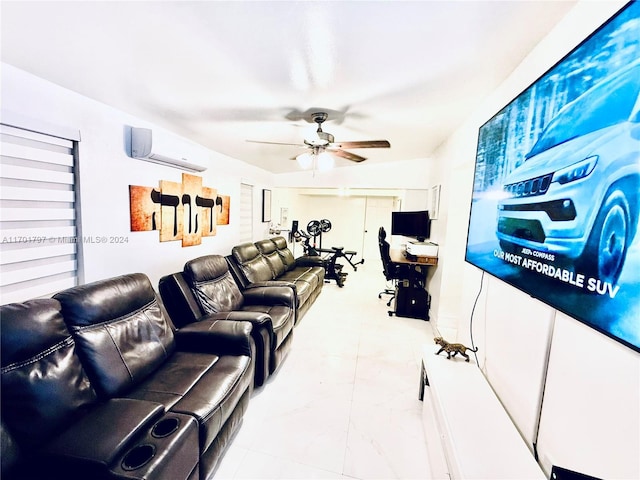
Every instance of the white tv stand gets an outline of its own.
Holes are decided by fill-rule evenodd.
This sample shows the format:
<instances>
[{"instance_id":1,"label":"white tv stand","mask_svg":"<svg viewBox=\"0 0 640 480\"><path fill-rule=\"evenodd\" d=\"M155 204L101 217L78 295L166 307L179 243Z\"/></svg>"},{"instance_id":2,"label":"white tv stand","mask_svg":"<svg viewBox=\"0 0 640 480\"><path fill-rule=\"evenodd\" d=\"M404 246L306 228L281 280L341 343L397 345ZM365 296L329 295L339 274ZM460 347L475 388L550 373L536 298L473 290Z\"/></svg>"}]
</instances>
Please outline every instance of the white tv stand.
<instances>
[{"instance_id":1,"label":"white tv stand","mask_svg":"<svg viewBox=\"0 0 640 480\"><path fill-rule=\"evenodd\" d=\"M423 419L433 479L506 479L513 480L536 479L543 480L547 478L484 376L475 363L472 354L469 364L458 356L448 360L444 352L436 356L439 346L433 344L424 346L423 353L420 394L423 399Z\"/></svg>"}]
</instances>

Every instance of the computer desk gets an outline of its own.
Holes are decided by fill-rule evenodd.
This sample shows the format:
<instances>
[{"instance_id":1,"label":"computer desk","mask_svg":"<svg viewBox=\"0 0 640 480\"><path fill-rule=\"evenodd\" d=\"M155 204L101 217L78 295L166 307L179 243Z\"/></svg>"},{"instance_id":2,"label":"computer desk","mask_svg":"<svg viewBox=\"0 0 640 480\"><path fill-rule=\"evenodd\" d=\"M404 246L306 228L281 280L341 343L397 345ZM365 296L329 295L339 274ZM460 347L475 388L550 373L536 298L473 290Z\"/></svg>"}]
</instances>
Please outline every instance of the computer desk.
<instances>
[{"instance_id":1,"label":"computer desk","mask_svg":"<svg viewBox=\"0 0 640 480\"><path fill-rule=\"evenodd\" d=\"M401 279L399 284L396 289L395 304L394 310L388 312L390 316L394 314L398 316L418 318L428 320L428 311L430 302L428 294L425 289L427 273L427 267L433 266L437 265L437 257L422 257L406 255L406 251L403 247L391 245L389 251L391 263L409 265L417 269L423 278L419 283L411 282L407 285L407 283Z\"/></svg>"},{"instance_id":2,"label":"computer desk","mask_svg":"<svg viewBox=\"0 0 640 480\"><path fill-rule=\"evenodd\" d=\"M427 268L428 267L437 265L438 257L416 256L407 255L405 247L397 245L391 245L389 251L391 263L394 263L408 265L415 267L419 271L422 276L421 287L426 286Z\"/></svg>"},{"instance_id":3,"label":"computer desk","mask_svg":"<svg viewBox=\"0 0 640 480\"><path fill-rule=\"evenodd\" d=\"M438 257L422 256L407 256L405 248L400 246L395 245L391 245L389 253L390 253L390 258L393 263L407 264L419 266L433 266L437 265Z\"/></svg>"}]
</instances>

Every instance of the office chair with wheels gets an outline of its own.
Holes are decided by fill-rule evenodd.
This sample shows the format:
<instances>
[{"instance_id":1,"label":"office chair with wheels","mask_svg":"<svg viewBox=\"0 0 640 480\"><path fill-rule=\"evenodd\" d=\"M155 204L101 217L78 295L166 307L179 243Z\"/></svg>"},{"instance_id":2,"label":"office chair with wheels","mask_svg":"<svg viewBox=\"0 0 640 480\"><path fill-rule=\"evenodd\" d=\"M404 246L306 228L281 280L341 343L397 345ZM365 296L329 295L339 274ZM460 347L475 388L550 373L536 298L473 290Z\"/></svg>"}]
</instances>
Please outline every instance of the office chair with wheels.
<instances>
[{"instance_id":1,"label":"office chair with wheels","mask_svg":"<svg viewBox=\"0 0 640 480\"><path fill-rule=\"evenodd\" d=\"M409 265L392 262L390 255L390 245L386 238L386 232L384 227L380 227L378 236L381 259L383 267L383 273L387 282L393 282L393 289L387 288L378 294L378 298L382 298L382 295L391 295L386 305L391 307L391 303L395 297L396 293L396 288L400 281L407 281L412 285L420 285L424 281L421 273L415 270ZM390 311L389 314L395 313Z\"/></svg>"},{"instance_id":2,"label":"office chair with wheels","mask_svg":"<svg viewBox=\"0 0 640 480\"><path fill-rule=\"evenodd\" d=\"M378 237L379 248L383 269L383 273L387 282L393 282L393 288L386 288L378 294L378 298L381 299L383 295L391 295L386 306L390 306L395 296L395 287L399 277L395 277L393 274L398 272L393 272L390 270L391 262L389 251L390 247L389 243L386 239L386 232L384 227L380 227Z\"/></svg>"}]
</instances>

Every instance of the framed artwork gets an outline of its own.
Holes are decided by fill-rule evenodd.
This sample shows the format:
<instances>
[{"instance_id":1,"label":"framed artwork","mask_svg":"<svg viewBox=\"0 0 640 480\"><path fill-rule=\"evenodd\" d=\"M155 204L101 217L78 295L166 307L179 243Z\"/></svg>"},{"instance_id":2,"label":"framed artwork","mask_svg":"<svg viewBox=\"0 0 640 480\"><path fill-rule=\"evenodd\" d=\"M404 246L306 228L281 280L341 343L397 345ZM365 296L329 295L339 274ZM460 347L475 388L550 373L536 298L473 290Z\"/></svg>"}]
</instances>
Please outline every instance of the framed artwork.
<instances>
[{"instance_id":1,"label":"framed artwork","mask_svg":"<svg viewBox=\"0 0 640 480\"><path fill-rule=\"evenodd\" d=\"M280 210L280 225L286 228L286 226L288 223L289 209L283 206Z\"/></svg>"},{"instance_id":2,"label":"framed artwork","mask_svg":"<svg viewBox=\"0 0 640 480\"><path fill-rule=\"evenodd\" d=\"M437 219L439 210L441 185L436 185L431 188L431 194L429 214L430 214L430 219Z\"/></svg>"},{"instance_id":3,"label":"framed artwork","mask_svg":"<svg viewBox=\"0 0 640 480\"><path fill-rule=\"evenodd\" d=\"M271 190L263 189L262 192L262 222L271 222Z\"/></svg>"}]
</instances>

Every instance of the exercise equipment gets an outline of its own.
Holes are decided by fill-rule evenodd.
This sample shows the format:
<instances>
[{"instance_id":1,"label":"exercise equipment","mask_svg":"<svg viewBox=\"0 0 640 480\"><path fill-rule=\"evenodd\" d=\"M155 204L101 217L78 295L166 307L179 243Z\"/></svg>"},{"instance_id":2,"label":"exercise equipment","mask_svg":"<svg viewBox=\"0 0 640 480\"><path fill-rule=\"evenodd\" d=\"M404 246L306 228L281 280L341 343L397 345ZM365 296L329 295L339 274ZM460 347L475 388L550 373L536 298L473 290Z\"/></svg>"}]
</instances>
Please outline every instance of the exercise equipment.
<instances>
[{"instance_id":1,"label":"exercise equipment","mask_svg":"<svg viewBox=\"0 0 640 480\"><path fill-rule=\"evenodd\" d=\"M358 264L364 263L364 260L355 263L351 260L358 253L354 251L345 251L343 247L333 247L329 249L322 248L322 234L331 230L332 226L331 222L327 219L310 221L307 225L307 231L299 229L294 235L296 241L303 243L304 254L308 256L318 256L322 257L325 270L325 281L335 280L337 285L342 288L348 274L343 271L343 265L336 262L340 258L344 258L356 271ZM310 242L313 237L313 243Z\"/></svg>"},{"instance_id":2,"label":"exercise equipment","mask_svg":"<svg viewBox=\"0 0 640 480\"><path fill-rule=\"evenodd\" d=\"M315 220L310 221L307 225L307 232L314 237L314 247L316 244L316 238L319 238L318 248L322 249L322 234L330 231L332 227L331 223L328 219L324 219L319 221Z\"/></svg>"},{"instance_id":3,"label":"exercise equipment","mask_svg":"<svg viewBox=\"0 0 640 480\"><path fill-rule=\"evenodd\" d=\"M312 220L307 225L307 231L313 238L313 247L317 249L318 252L323 253L332 253L332 251L335 247L331 249L322 249L322 234L330 231L332 227L330 220L326 219L320 220ZM354 263L353 259L357 254L357 252L351 250L345 251L343 250L339 256L342 257L348 262L355 271L357 271L357 265L364 264L364 259Z\"/></svg>"}]
</instances>

